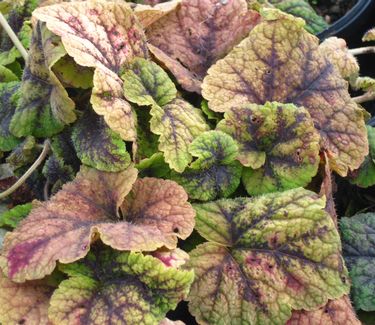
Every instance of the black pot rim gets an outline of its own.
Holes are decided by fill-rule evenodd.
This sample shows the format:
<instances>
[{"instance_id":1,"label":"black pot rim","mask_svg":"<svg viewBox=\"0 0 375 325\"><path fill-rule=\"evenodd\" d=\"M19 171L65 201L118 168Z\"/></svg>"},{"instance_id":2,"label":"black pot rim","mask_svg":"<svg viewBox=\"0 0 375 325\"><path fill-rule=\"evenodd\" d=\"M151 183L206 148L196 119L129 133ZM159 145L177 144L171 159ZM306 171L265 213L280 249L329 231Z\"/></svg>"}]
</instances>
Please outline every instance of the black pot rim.
<instances>
[{"instance_id":1,"label":"black pot rim","mask_svg":"<svg viewBox=\"0 0 375 325\"><path fill-rule=\"evenodd\" d=\"M340 33L354 22L364 13L365 13L368 8L375 0L359 0L354 7L350 10L342 17L330 26L325 30L316 35L322 40L330 36L336 35L336 34Z\"/></svg>"}]
</instances>

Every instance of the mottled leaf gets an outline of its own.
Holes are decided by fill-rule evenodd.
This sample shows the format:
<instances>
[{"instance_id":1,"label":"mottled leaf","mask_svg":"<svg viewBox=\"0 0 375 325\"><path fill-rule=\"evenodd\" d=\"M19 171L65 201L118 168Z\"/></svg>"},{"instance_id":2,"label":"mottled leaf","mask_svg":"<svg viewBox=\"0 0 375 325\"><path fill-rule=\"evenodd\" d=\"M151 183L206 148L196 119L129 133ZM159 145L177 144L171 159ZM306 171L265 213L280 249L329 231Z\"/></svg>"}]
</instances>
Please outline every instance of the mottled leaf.
<instances>
[{"instance_id":1,"label":"mottled leaf","mask_svg":"<svg viewBox=\"0 0 375 325\"><path fill-rule=\"evenodd\" d=\"M367 188L367 187L375 185L375 129L371 126L366 126L367 130L369 146L369 154L366 156L364 161L358 170L354 171L351 175L350 181L351 183L361 187Z\"/></svg>"},{"instance_id":2,"label":"mottled leaf","mask_svg":"<svg viewBox=\"0 0 375 325\"><path fill-rule=\"evenodd\" d=\"M137 149L135 157L133 155L133 159L137 162L143 159L149 158L154 154L159 152L158 147L159 143L158 141L159 137L150 130L150 123L151 117L149 109L138 109L137 112Z\"/></svg>"},{"instance_id":3,"label":"mottled leaf","mask_svg":"<svg viewBox=\"0 0 375 325\"><path fill-rule=\"evenodd\" d=\"M66 124L69 124L75 121L76 117L74 110L75 103L69 98L67 91L63 87L60 82L51 70L52 65L59 56L58 52L54 51L55 45L51 40L54 36L39 22L33 32L33 37L28 59L27 65L24 71L21 86L19 91L20 95L20 99L18 103L16 112L13 117L10 126L11 132L18 137L30 135L38 137L48 137L60 132Z\"/></svg>"},{"instance_id":4,"label":"mottled leaf","mask_svg":"<svg viewBox=\"0 0 375 325\"><path fill-rule=\"evenodd\" d=\"M342 235L343 247L343 253L350 272L350 277L352 281L352 286L351 293L356 309L361 309L365 311L375 311L375 283L373 273L375 265L375 214L371 213L366 213L362 214L358 214L350 218L341 218L340 227Z\"/></svg>"},{"instance_id":5,"label":"mottled leaf","mask_svg":"<svg viewBox=\"0 0 375 325\"><path fill-rule=\"evenodd\" d=\"M0 269L0 322L5 325L21 324L30 325L51 325L48 319L48 311L49 301L55 287L50 286L44 281L33 281L22 283L15 283L6 278L3 272Z\"/></svg>"},{"instance_id":6,"label":"mottled leaf","mask_svg":"<svg viewBox=\"0 0 375 325\"><path fill-rule=\"evenodd\" d=\"M201 112L186 101L178 98L170 103L161 108L161 107L155 105L151 110L152 118L150 122L151 126L151 131L156 134L160 135L159 142L159 150L163 152L165 160L169 165L170 167L178 172L183 172L192 159L192 156L189 152L189 146L196 137L202 133L209 130L209 128Z\"/></svg>"},{"instance_id":7,"label":"mottled leaf","mask_svg":"<svg viewBox=\"0 0 375 325\"><path fill-rule=\"evenodd\" d=\"M359 74L359 65L356 58L349 51L346 43L344 39L335 37L328 37L324 42L320 44L319 49L325 56L329 62L336 66L340 73L342 77L348 79Z\"/></svg>"},{"instance_id":8,"label":"mottled leaf","mask_svg":"<svg viewBox=\"0 0 375 325\"><path fill-rule=\"evenodd\" d=\"M17 138L12 134L10 132L9 128L11 120L16 108L18 96L16 94L19 88L19 82L8 83L0 84L0 99L1 103L0 108L0 151L9 151L15 148L19 144L21 140Z\"/></svg>"},{"instance_id":9,"label":"mottled leaf","mask_svg":"<svg viewBox=\"0 0 375 325\"><path fill-rule=\"evenodd\" d=\"M54 323L63 325L80 324L96 324L104 325L115 324L154 325L159 323L170 309L174 309L179 301L186 296L193 278L193 272L180 270L166 266L159 260L151 256L145 256L140 253L130 252L120 253L107 250L99 252L96 256L90 255L85 264L75 264L63 267L70 278L62 282L51 298L51 305L49 309L49 316Z\"/></svg>"},{"instance_id":10,"label":"mottled leaf","mask_svg":"<svg viewBox=\"0 0 375 325\"><path fill-rule=\"evenodd\" d=\"M263 105L250 104L233 107L224 114L225 119L217 124L217 129L228 133L238 142L239 148L238 158L241 163L249 168L244 169L243 181L248 192L253 195L283 190L307 185L317 173L319 162L319 134L315 129L309 113L302 107L297 107L292 104L267 103Z\"/></svg>"},{"instance_id":11,"label":"mottled leaf","mask_svg":"<svg viewBox=\"0 0 375 325\"><path fill-rule=\"evenodd\" d=\"M141 58L137 58L130 63L128 68L126 68L122 76L124 83L124 92L125 96L129 101L141 106L153 105L157 104L161 106L165 105L176 98L177 90L174 84L170 79L166 72L154 62Z\"/></svg>"},{"instance_id":12,"label":"mottled leaf","mask_svg":"<svg viewBox=\"0 0 375 325\"><path fill-rule=\"evenodd\" d=\"M0 227L7 226L13 228L15 228L21 220L25 218L28 215L32 208L32 204L30 203L26 203L28 204L18 205L11 209L4 212L0 213Z\"/></svg>"},{"instance_id":13,"label":"mottled leaf","mask_svg":"<svg viewBox=\"0 0 375 325\"><path fill-rule=\"evenodd\" d=\"M37 156L38 152L36 146L36 142L34 137L28 136L7 156L6 161L11 167L14 170L18 169L29 164L33 163Z\"/></svg>"},{"instance_id":14,"label":"mottled leaf","mask_svg":"<svg viewBox=\"0 0 375 325\"><path fill-rule=\"evenodd\" d=\"M146 4L137 4L133 9L135 14L140 22L144 28L146 28L170 12L175 10L177 6L181 3L181 0L172 0L164 3L158 3L153 6Z\"/></svg>"},{"instance_id":15,"label":"mottled leaf","mask_svg":"<svg viewBox=\"0 0 375 325\"><path fill-rule=\"evenodd\" d=\"M349 170L354 170L359 167L367 153L367 140L363 112L351 98L347 90L348 86L347 82L341 78L338 71L327 60L320 51L318 45L318 39L304 30L304 24L302 20L280 12L274 9L263 9L264 21L255 27L241 44L234 48L231 53L211 67L204 81L202 91L204 97L208 100L210 108L215 111L224 112L247 103L263 104L268 101L275 101L283 103L293 103L297 106L304 106L313 118L315 127L321 132L321 147L326 150L330 159L330 166L340 175L345 176Z\"/></svg>"},{"instance_id":16,"label":"mottled leaf","mask_svg":"<svg viewBox=\"0 0 375 325\"><path fill-rule=\"evenodd\" d=\"M365 33L362 39L362 41L375 41L375 27L373 28L372 28Z\"/></svg>"},{"instance_id":17,"label":"mottled leaf","mask_svg":"<svg viewBox=\"0 0 375 325\"><path fill-rule=\"evenodd\" d=\"M90 109L89 108L74 126L72 133L72 140L78 156L83 164L103 171L114 172L125 170L131 164L131 159L129 154L126 149L126 145L119 135L108 127L103 118Z\"/></svg>"},{"instance_id":18,"label":"mottled leaf","mask_svg":"<svg viewBox=\"0 0 375 325\"><path fill-rule=\"evenodd\" d=\"M299 311L293 311L291 319L285 325L361 325L361 322L357 318L355 313L351 305L350 299L346 295L341 298L336 300L331 300L325 305L316 310L308 311L303 310Z\"/></svg>"},{"instance_id":19,"label":"mottled leaf","mask_svg":"<svg viewBox=\"0 0 375 325\"><path fill-rule=\"evenodd\" d=\"M151 251L163 246L170 248L175 248L178 238L185 239L190 235L194 226L194 211L187 201L187 196L182 187L171 181L148 178L138 180L129 195L124 199L131 189L136 179L137 172L135 168L131 167L120 173L107 173L83 167L81 171L71 183L65 184L61 190L47 202L40 203L20 224L12 233L8 233L4 243L0 264L4 271L12 280L21 282L27 279L37 279L51 273L57 261L64 263L71 263L85 256L89 250L91 243L99 238L106 244L117 250L142 250Z\"/></svg>"},{"instance_id":20,"label":"mottled leaf","mask_svg":"<svg viewBox=\"0 0 375 325\"><path fill-rule=\"evenodd\" d=\"M63 3L37 9L34 13L35 17L47 23L47 27L54 33L60 36L67 53L81 66L95 68L93 80L94 85L91 102L96 113L103 116L109 127L119 134L124 140L135 141L135 117L130 105L123 96L123 84L121 79L118 75L122 66L127 62L135 57L142 57L147 56L147 48L144 34L131 9L125 2L116 2L95 0L90 1Z\"/></svg>"},{"instance_id":21,"label":"mottled leaf","mask_svg":"<svg viewBox=\"0 0 375 325\"><path fill-rule=\"evenodd\" d=\"M362 90L366 92L375 92L375 79L370 77L358 77L359 78L356 78L353 87L354 85L354 89L358 90Z\"/></svg>"},{"instance_id":22,"label":"mottled leaf","mask_svg":"<svg viewBox=\"0 0 375 325\"><path fill-rule=\"evenodd\" d=\"M306 23L306 30L313 34L317 34L329 27L328 23L324 19L324 18L317 14L313 8L307 0L270 0L269 2L275 6L275 7L296 17L299 17L304 19Z\"/></svg>"},{"instance_id":23,"label":"mottled leaf","mask_svg":"<svg viewBox=\"0 0 375 325\"><path fill-rule=\"evenodd\" d=\"M284 324L291 316L292 309L301 309L312 310L349 292L349 279L340 254L341 248L339 235L331 218L324 210L325 200L314 193L300 188L275 194L269 194L254 198L241 198L194 205L197 215L196 228L209 242L201 245L191 252L189 266L194 267L195 277L189 297L189 309L200 324L251 324L255 325Z\"/></svg>"},{"instance_id":24,"label":"mottled leaf","mask_svg":"<svg viewBox=\"0 0 375 325\"><path fill-rule=\"evenodd\" d=\"M242 168L241 164L236 159L238 152L238 147L235 141L228 135L219 131L210 131L202 134L195 139L189 147L189 151L191 155L198 158L181 174L173 173L171 178L175 180L184 187L189 195L190 199L195 199L203 201L209 201L217 198L228 197L236 190L240 183Z\"/></svg>"},{"instance_id":25,"label":"mottled leaf","mask_svg":"<svg viewBox=\"0 0 375 325\"><path fill-rule=\"evenodd\" d=\"M146 34L151 45L149 49L157 59L164 63L169 70L174 74L181 86L190 91L200 92L200 83L211 65L230 51L232 47L245 37L258 21L259 17L258 13L254 11L249 11L245 0L230 0L222 2L215 0L182 0L181 5L167 15L158 20L148 28Z\"/></svg>"},{"instance_id":26,"label":"mottled leaf","mask_svg":"<svg viewBox=\"0 0 375 325\"><path fill-rule=\"evenodd\" d=\"M75 174L73 169L71 165L67 165L63 159L63 158L57 156L53 154L47 160L43 168L43 174L49 184L47 185L51 188L50 192L55 195L61 188L63 184L73 180Z\"/></svg>"},{"instance_id":27,"label":"mottled leaf","mask_svg":"<svg viewBox=\"0 0 375 325\"><path fill-rule=\"evenodd\" d=\"M7 83L19 80L17 76L11 70L6 67L0 65L0 83Z\"/></svg>"}]
</instances>

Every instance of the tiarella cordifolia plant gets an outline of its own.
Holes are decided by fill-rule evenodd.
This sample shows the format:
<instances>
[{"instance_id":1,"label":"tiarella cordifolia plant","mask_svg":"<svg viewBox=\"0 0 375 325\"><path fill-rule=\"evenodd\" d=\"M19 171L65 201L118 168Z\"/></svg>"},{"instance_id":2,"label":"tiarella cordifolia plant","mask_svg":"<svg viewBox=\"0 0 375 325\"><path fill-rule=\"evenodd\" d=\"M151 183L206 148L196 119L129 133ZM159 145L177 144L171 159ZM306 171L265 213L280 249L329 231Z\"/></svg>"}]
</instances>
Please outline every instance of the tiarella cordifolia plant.
<instances>
[{"instance_id":1,"label":"tiarella cordifolia plant","mask_svg":"<svg viewBox=\"0 0 375 325\"><path fill-rule=\"evenodd\" d=\"M188 0L138 4L118 0L58 1L25 0L20 3L4 2L0 8L9 22L2 18L0 65L0 153L1 225L3 241L0 259L0 324L182 324L165 318L181 300L187 300L190 312L200 324L299 324L359 324L349 298L351 282L355 308L375 310L374 278L371 274L375 244L371 229L375 227L375 215L368 213L341 220L343 246L340 239L334 202L331 171L361 186L375 185L375 132L365 122L369 115L358 104L374 98L375 81L368 77L359 77L359 67L353 55L371 51L371 47L349 50L342 39L330 38L321 43L309 31L317 32L324 22L307 5L301 4L309 23L276 8L296 14L292 1ZM362 96L350 98L348 83L354 90L365 90ZM371 29L364 37L367 42L375 38Z\"/></svg>"}]
</instances>

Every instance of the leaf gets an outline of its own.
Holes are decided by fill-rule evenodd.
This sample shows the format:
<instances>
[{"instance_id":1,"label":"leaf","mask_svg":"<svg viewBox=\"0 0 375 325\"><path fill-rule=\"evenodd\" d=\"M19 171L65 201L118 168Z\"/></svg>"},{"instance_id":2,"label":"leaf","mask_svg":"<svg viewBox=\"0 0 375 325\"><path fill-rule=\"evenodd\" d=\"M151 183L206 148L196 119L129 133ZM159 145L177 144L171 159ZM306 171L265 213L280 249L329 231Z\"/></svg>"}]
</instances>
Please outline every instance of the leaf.
<instances>
[{"instance_id":1,"label":"leaf","mask_svg":"<svg viewBox=\"0 0 375 325\"><path fill-rule=\"evenodd\" d=\"M141 106L155 105L156 104L162 106L167 104L175 98L177 94L177 90L174 84L170 79L167 73L155 63L142 58L137 58L130 63L128 68L126 68L122 76L124 83L124 92L125 96L129 101Z\"/></svg>"},{"instance_id":2,"label":"leaf","mask_svg":"<svg viewBox=\"0 0 375 325\"><path fill-rule=\"evenodd\" d=\"M375 27L373 28L372 28L365 33L362 39L363 42L368 41L374 41L375 39Z\"/></svg>"},{"instance_id":3,"label":"leaf","mask_svg":"<svg viewBox=\"0 0 375 325\"><path fill-rule=\"evenodd\" d=\"M150 123L152 132L160 136L159 141L159 150L163 152L165 160L171 168L178 172L183 172L192 159L192 156L189 152L189 146L197 136L204 132L210 130L200 110L195 108L190 103L178 98L163 107L155 106L150 111L152 117Z\"/></svg>"},{"instance_id":4,"label":"leaf","mask_svg":"<svg viewBox=\"0 0 375 325\"><path fill-rule=\"evenodd\" d=\"M151 157L153 154L158 153L158 148L159 142L158 144L159 137L150 130L150 122L151 118L150 111L146 109L137 109L137 148L136 155L134 159L137 161Z\"/></svg>"},{"instance_id":5,"label":"leaf","mask_svg":"<svg viewBox=\"0 0 375 325\"><path fill-rule=\"evenodd\" d=\"M100 237L101 241L115 249L120 250L152 251L163 246L175 249L178 238L185 239L190 235L194 226L194 211L187 201L187 196L182 187L171 181L150 178L140 179L133 185L136 179L137 172L135 168L131 167L121 173L107 173L83 167L72 182L64 185L62 189L48 201L39 204L20 224L13 232L7 235L0 260L0 265L9 278L18 282L31 279L38 279L52 272L57 262L66 263L71 263L83 257L88 253L91 243ZM121 212L117 211L121 205Z\"/></svg>"},{"instance_id":6,"label":"leaf","mask_svg":"<svg viewBox=\"0 0 375 325\"><path fill-rule=\"evenodd\" d=\"M51 194L55 194L61 189L62 185L68 182L73 180L75 174L73 169L71 165L67 165L63 159L53 154L48 159L45 164L43 168L43 174L51 188Z\"/></svg>"},{"instance_id":7,"label":"leaf","mask_svg":"<svg viewBox=\"0 0 375 325\"><path fill-rule=\"evenodd\" d=\"M0 227L8 226L12 228L15 228L21 220L25 218L30 212L32 208L32 204L31 203L27 203L27 204L18 205L13 208L2 213L0 213Z\"/></svg>"},{"instance_id":8,"label":"leaf","mask_svg":"<svg viewBox=\"0 0 375 325\"><path fill-rule=\"evenodd\" d=\"M9 130L9 125L16 108L17 102L17 98L16 94L19 88L19 82L13 82L9 83L0 84L0 98L1 102L0 109L0 151L9 151L15 148L19 144L21 140L14 136Z\"/></svg>"},{"instance_id":9,"label":"leaf","mask_svg":"<svg viewBox=\"0 0 375 325\"><path fill-rule=\"evenodd\" d=\"M340 224L340 229L342 234L343 248L343 253L350 272L350 277L352 281L352 288L351 293L356 309L361 309L365 311L375 311L375 284L373 275L373 271L375 263L375 239L374 235L375 223L375 215L372 213L365 213L363 214L358 214L350 218L342 218Z\"/></svg>"},{"instance_id":10,"label":"leaf","mask_svg":"<svg viewBox=\"0 0 375 325\"><path fill-rule=\"evenodd\" d=\"M90 109L88 109L74 126L72 133L72 140L78 156L82 162L84 164L102 171L112 172L116 172L124 170L130 165L131 159L129 154L126 149L126 145L119 135L113 131L107 126L102 117L97 115Z\"/></svg>"},{"instance_id":11,"label":"leaf","mask_svg":"<svg viewBox=\"0 0 375 325\"><path fill-rule=\"evenodd\" d=\"M296 17L299 17L305 20L306 24L305 28L309 32L313 34L318 34L330 26L327 23L324 18L317 14L313 8L308 1L304 0L271 0L270 2L277 8Z\"/></svg>"},{"instance_id":12,"label":"leaf","mask_svg":"<svg viewBox=\"0 0 375 325\"><path fill-rule=\"evenodd\" d=\"M259 14L254 11L249 11L245 0L230 0L222 3L215 0L182 0L181 5L167 15L158 20L148 28L146 34L151 45L149 49L157 59L161 61L175 76L182 87L189 91L200 92L200 84L208 69L214 62L228 53L234 45L241 41L258 22Z\"/></svg>"},{"instance_id":13,"label":"leaf","mask_svg":"<svg viewBox=\"0 0 375 325\"><path fill-rule=\"evenodd\" d=\"M15 81L18 81L18 77L9 69L6 67L0 65L0 83L7 83Z\"/></svg>"},{"instance_id":14,"label":"leaf","mask_svg":"<svg viewBox=\"0 0 375 325\"><path fill-rule=\"evenodd\" d=\"M284 324L291 316L292 309L301 309L312 310L349 292L349 280L341 255L340 237L330 216L324 211L325 199L319 197L314 193L300 188L279 193L263 195L255 198L240 198L193 205L197 213L196 229L209 242L201 245L191 252L189 266L194 268L195 278L189 297L189 309L200 324L251 324L255 325Z\"/></svg>"},{"instance_id":15,"label":"leaf","mask_svg":"<svg viewBox=\"0 0 375 325\"><path fill-rule=\"evenodd\" d=\"M173 173L171 178L183 186L189 195L190 199L194 199L203 201L207 201L223 197L228 197L236 190L240 183L242 168L241 164L236 159L238 152L238 147L235 141L228 135L219 131L210 131L202 134L195 139L189 147L189 151L191 155L198 158L181 174Z\"/></svg>"},{"instance_id":16,"label":"leaf","mask_svg":"<svg viewBox=\"0 0 375 325\"><path fill-rule=\"evenodd\" d=\"M130 324L151 325L158 324L169 310L175 308L178 302L186 296L193 278L193 272L180 270L164 266L158 259L135 252L128 252L120 253L107 250L98 254L94 257L91 253L85 264L75 264L61 267L69 276L68 280L63 281L52 297L48 315L54 323L63 325L74 324Z\"/></svg>"},{"instance_id":17,"label":"leaf","mask_svg":"<svg viewBox=\"0 0 375 325\"><path fill-rule=\"evenodd\" d=\"M330 166L343 177L350 170L354 170L359 167L367 153L367 140L363 112L351 99L347 89L347 82L342 79L338 72L326 59L320 52L317 39L304 30L304 24L302 20L282 13L273 9L263 9L264 21L255 27L241 44L234 48L231 53L211 67L203 83L202 94L207 99L212 110L224 113L233 107L238 107L246 103L264 104L268 101L276 101L282 103L292 103L306 108L314 121L315 127L321 132L321 148L326 150L330 159Z\"/></svg>"},{"instance_id":18,"label":"leaf","mask_svg":"<svg viewBox=\"0 0 375 325\"><path fill-rule=\"evenodd\" d=\"M302 107L297 107L291 104L267 103L265 105L245 104L232 108L225 113L224 119L217 125L217 129L229 134L238 142L239 148L238 160L245 166L252 168L244 168L243 181L248 193L253 195L285 190L307 185L317 173L319 162L319 135L315 129L309 113Z\"/></svg>"},{"instance_id":19,"label":"leaf","mask_svg":"<svg viewBox=\"0 0 375 325\"><path fill-rule=\"evenodd\" d=\"M375 92L375 79L370 77L357 77L354 84L354 89L358 90L362 90L368 92Z\"/></svg>"},{"instance_id":20,"label":"leaf","mask_svg":"<svg viewBox=\"0 0 375 325\"><path fill-rule=\"evenodd\" d=\"M123 83L118 75L122 66L136 57L147 57L147 48L144 34L130 8L126 3L96 0L91 1L63 3L37 9L33 15L38 19L47 23L47 28L60 37L68 54L81 66L95 68L93 80L94 86L91 101L93 108L97 114L102 115L110 128L115 132L119 133L122 139L129 141L135 140L135 116L130 105L123 96Z\"/></svg>"},{"instance_id":21,"label":"leaf","mask_svg":"<svg viewBox=\"0 0 375 325\"><path fill-rule=\"evenodd\" d=\"M149 157L142 160L135 166L138 170L141 177L152 177L163 178L169 176L171 170L170 170L168 165L165 161L162 153L158 152Z\"/></svg>"},{"instance_id":22,"label":"leaf","mask_svg":"<svg viewBox=\"0 0 375 325\"><path fill-rule=\"evenodd\" d=\"M347 295L341 298L336 300L331 300L325 305L316 310L310 311L300 310L302 311L293 311L292 317L285 325L307 325L311 324L338 325L361 325L361 322L357 318L355 313L351 305L350 300Z\"/></svg>"},{"instance_id":23,"label":"leaf","mask_svg":"<svg viewBox=\"0 0 375 325\"><path fill-rule=\"evenodd\" d=\"M364 161L358 170L354 171L351 176L350 181L351 183L364 188L375 185L375 129L371 126L366 126L367 130L369 146L369 155L366 156Z\"/></svg>"},{"instance_id":24,"label":"leaf","mask_svg":"<svg viewBox=\"0 0 375 325\"><path fill-rule=\"evenodd\" d=\"M33 37L31 47L29 53L29 60L23 74L23 78L19 92L20 96L16 111L12 119L10 126L11 132L18 137L30 135L37 137L49 137L61 131L65 125L69 124L75 121L76 117L74 110L75 104L69 97L67 92L51 70L52 65L59 57L60 53L54 50L54 44L52 40L53 36L45 27L38 23L33 32Z\"/></svg>"},{"instance_id":25,"label":"leaf","mask_svg":"<svg viewBox=\"0 0 375 325\"><path fill-rule=\"evenodd\" d=\"M137 4L133 10L138 19L144 28L146 28L164 16L173 11L174 11L181 2L181 0L173 0L163 3L158 3L153 6L145 4Z\"/></svg>"},{"instance_id":26,"label":"leaf","mask_svg":"<svg viewBox=\"0 0 375 325\"><path fill-rule=\"evenodd\" d=\"M3 272L0 269L0 322L3 324L16 324L39 325L51 325L48 319L48 312L49 300L54 289L53 287L48 285L45 281L33 281L22 283L15 283L6 278Z\"/></svg>"},{"instance_id":27,"label":"leaf","mask_svg":"<svg viewBox=\"0 0 375 325\"><path fill-rule=\"evenodd\" d=\"M6 162L10 165L13 170L16 170L29 164L33 163L37 156L38 150L37 152L35 138L31 136L28 136L10 153L6 159Z\"/></svg>"},{"instance_id":28,"label":"leaf","mask_svg":"<svg viewBox=\"0 0 375 325\"><path fill-rule=\"evenodd\" d=\"M328 37L324 42L320 44L319 48L320 50L330 63L332 63L339 71L342 77L348 79L359 74L359 65L356 58L349 51L346 43L344 39L335 37Z\"/></svg>"}]
</instances>

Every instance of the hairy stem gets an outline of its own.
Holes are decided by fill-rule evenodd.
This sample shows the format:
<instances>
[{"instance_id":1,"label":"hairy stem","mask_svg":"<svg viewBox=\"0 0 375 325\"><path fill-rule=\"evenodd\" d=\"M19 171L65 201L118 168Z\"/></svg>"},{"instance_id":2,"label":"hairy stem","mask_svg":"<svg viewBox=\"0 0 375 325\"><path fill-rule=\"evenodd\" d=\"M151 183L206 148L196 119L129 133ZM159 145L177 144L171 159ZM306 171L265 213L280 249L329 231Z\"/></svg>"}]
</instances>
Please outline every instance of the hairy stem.
<instances>
[{"instance_id":1,"label":"hairy stem","mask_svg":"<svg viewBox=\"0 0 375 325\"><path fill-rule=\"evenodd\" d=\"M375 100L375 92L370 91L360 96L352 98L355 102L359 104L362 103L370 101Z\"/></svg>"},{"instance_id":2,"label":"hairy stem","mask_svg":"<svg viewBox=\"0 0 375 325\"><path fill-rule=\"evenodd\" d=\"M375 53L375 46L366 46L368 47L363 47L354 49L350 49L349 52L350 53L353 55L359 55L371 53Z\"/></svg>"},{"instance_id":3,"label":"hairy stem","mask_svg":"<svg viewBox=\"0 0 375 325\"><path fill-rule=\"evenodd\" d=\"M47 139L44 143L43 149L41 153L37 159L29 169L19 178L15 184L14 184L9 188L3 192L0 193L0 200L3 199L8 196L15 192L18 188L24 184L25 182L38 167L40 166L47 156L50 148L50 143Z\"/></svg>"},{"instance_id":4,"label":"hairy stem","mask_svg":"<svg viewBox=\"0 0 375 325\"><path fill-rule=\"evenodd\" d=\"M10 26L5 18L1 12L0 13L0 23L1 25L8 35L13 43L19 51L25 60L26 61L28 57L28 54L26 50L23 46L22 44L13 30Z\"/></svg>"}]
</instances>

